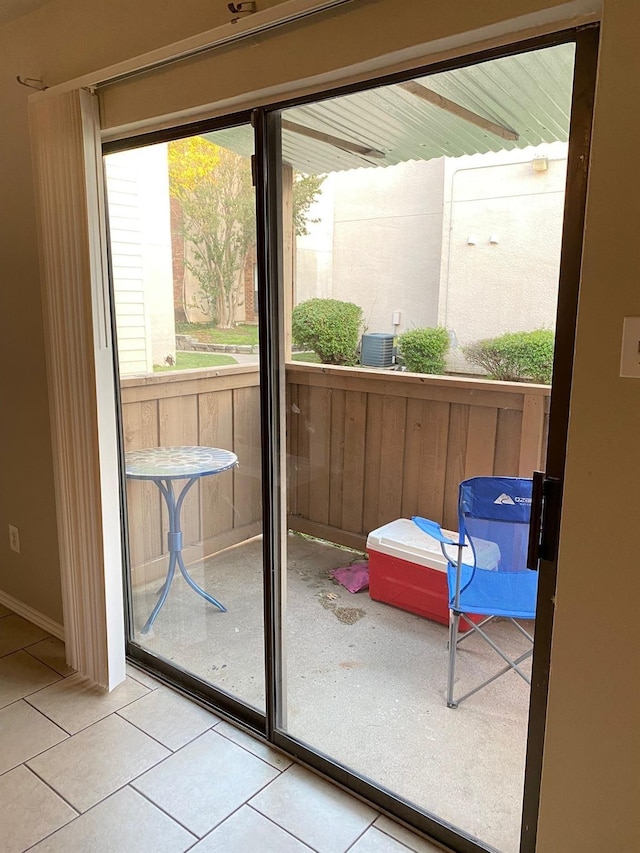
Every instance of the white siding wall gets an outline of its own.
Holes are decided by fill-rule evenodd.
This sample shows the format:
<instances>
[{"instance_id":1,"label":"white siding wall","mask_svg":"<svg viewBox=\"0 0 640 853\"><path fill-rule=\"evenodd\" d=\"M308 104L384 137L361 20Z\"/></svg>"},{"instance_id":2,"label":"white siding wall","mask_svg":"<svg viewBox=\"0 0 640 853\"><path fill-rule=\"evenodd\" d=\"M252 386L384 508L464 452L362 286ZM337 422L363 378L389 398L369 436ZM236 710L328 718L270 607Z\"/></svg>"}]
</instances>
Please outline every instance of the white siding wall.
<instances>
[{"instance_id":1,"label":"white siding wall","mask_svg":"<svg viewBox=\"0 0 640 853\"><path fill-rule=\"evenodd\" d=\"M175 332L173 302L173 285L167 157L167 149L164 144L110 155L106 159L106 168L112 255L115 309L118 334L118 350L120 372L123 376L153 371L153 364L163 364L167 356L175 357Z\"/></svg>"}]
</instances>

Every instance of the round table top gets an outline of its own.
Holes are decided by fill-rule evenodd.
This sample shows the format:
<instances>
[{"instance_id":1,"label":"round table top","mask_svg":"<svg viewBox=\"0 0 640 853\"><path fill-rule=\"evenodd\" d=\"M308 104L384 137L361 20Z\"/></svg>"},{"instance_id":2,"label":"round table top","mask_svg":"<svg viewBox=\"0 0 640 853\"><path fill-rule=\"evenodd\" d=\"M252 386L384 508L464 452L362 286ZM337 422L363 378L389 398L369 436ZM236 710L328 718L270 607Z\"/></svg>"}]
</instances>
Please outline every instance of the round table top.
<instances>
[{"instance_id":1,"label":"round table top","mask_svg":"<svg viewBox=\"0 0 640 853\"><path fill-rule=\"evenodd\" d=\"M153 447L127 451L125 455L125 468L126 476L133 479L177 479L196 478L218 473L235 467L238 463L237 455L229 450L205 446L180 446L178 447Z\"/></svg>"}]
</instances>

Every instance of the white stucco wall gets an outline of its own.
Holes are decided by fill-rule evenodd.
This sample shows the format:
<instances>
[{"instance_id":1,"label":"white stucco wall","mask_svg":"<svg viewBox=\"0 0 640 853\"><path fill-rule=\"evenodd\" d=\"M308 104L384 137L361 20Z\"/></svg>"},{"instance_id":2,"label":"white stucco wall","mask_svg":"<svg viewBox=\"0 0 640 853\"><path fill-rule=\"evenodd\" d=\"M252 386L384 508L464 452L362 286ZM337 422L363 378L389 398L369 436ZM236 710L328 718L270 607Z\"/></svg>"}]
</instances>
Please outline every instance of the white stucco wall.
<instances>
[{"instance_id":1,"label":"white stucco wall","mask_svg":"<svg viewBox=\"0 0 640 853\"><path fill-rule=\"evenodd\" d=\"M309 213L322 219L318 224L310 226L310 236L297 239L297 302L314 296L331 297L355 302L362 307L368 332L401 332L413 327L433 325L437 322L437 306L442 235L444 165L442 159L426 162L409 162L390 167L373 169L366 168L331 174L323 184L321 201ZM400 325L394 328L392 314L400 311Z\"/></svg>"},{"instance_id":2,"label":"white stucco wall","mask_svg":"<svg viewBox=\"0 0 640 853\"><path fill-rule=\"evenodd\" d=\"M309 235L297 239L296 303L316 296L354 301L362 307L368 332L402 332L415 327L442 325L452 332L453 347L449 357L449 369L476 372L463 358L461 347L473 341L512 331L554 328L556 309L566 170L566 144L556 143L522 150L407 163L385 168L352 170L328 175L322 187L322 194L309 213L320 222L309 226ZM535 156L548 158L548 170L535 172L531 164ZM400 324L394 327L392 314L400 311Z\"/></svg>"},{"instance_id":3,"label":"white stucco wall","mask_svg":"<svg viewBox=\"0 0 640 853\"><path fill-rule=\"evenodd\" d=\"M167 150L165 143L109 155L106 159L107 185L113 271L113 279L120 372L123 376L153 371L153 364L163 364L168 355L175 358L175 336Z\"/></svg>"},{"instance_id":4,"label":"white stucco wall","mask_svg":"<svg viewBox=\"0 0 640 853\"><path fill-rule=\"evenodd\" d=\"M566 171L566 144L556 143L517 151L446 159L443 247L438 322L452 331L458 344L449 354L450 369L470 370L459 348L473 341L513 331L555 327ZM537 155L548 157L548 171L534 171L531 161Z\"/></svg>"},{"instance_id":5,"label":"white stucco wall","mask_svg":"<svg viewBox=\"0 0 640 853\"><path fill-rule=\"evenodd\" d=\"M310 207L308 214L307 235L301 235L296 238L295 302L298 303L314 297L329 298L333 296L334 226L335 184L340 180L342 173L329 173L325 178L321 187L321 193Z\"/></svg>"}]
</instances>

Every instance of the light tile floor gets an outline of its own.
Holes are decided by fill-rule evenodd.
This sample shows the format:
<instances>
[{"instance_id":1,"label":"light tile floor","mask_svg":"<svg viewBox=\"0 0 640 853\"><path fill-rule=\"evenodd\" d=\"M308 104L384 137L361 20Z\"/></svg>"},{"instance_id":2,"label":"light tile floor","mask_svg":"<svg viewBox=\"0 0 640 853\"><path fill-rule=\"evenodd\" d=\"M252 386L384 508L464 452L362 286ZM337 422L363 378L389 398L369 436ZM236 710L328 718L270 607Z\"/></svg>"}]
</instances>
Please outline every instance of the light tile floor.
<instances>
[{"instance_id":1,"label":"light tile floor","mask_svg":"<svg viewBox=\"0 0 640 853\"><path fill-rule=\"evenodd\" d=\"M394 853L437 853L438 848L233 726L131 667L126 682L108 694L91 687L66 667L63 644L0 605L0 849L5 853L30 850L51 853L176 853L189 850L199 853Z\"/></svg>"}]
</instances>

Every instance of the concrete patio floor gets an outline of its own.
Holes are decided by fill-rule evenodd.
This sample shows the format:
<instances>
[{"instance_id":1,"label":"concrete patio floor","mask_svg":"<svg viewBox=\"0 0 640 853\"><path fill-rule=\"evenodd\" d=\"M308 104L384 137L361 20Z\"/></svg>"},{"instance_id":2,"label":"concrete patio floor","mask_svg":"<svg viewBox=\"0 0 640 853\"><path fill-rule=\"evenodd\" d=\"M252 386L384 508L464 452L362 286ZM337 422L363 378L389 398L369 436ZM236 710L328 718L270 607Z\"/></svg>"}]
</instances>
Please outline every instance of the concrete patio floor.
<instances>
[{"instance_id":1,"label":"concrete patio floor","mask_svg":"<svg viewBox=\"0 0 640 853\"><path fill-rule=\"evenodd\" d=\"M367 590L353 595L330 577L330 570L359 559L356 553L293 534L289 536L285 633L287 685L287 732L315 748L505 853L515 853L518 847L525 756L529 687L511 672L453 710L446 707L447 627L370 599ZM148 635L136 634L136 642L259 709L264 709L262 616L261 541L258 537L189 567L193 578L228 607L224 614L195 594L180 577L176 578L164 607ZM471 637L459 657L457 680L463 691L500 666L499 658L481 641ZM159 583L134 590L134 617L138 632L152 609ZM506 622L494 627L516 653L523 648L522 640Z\"/></svg>"}]
</instances>

